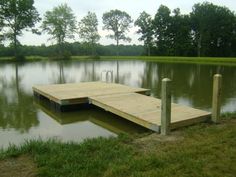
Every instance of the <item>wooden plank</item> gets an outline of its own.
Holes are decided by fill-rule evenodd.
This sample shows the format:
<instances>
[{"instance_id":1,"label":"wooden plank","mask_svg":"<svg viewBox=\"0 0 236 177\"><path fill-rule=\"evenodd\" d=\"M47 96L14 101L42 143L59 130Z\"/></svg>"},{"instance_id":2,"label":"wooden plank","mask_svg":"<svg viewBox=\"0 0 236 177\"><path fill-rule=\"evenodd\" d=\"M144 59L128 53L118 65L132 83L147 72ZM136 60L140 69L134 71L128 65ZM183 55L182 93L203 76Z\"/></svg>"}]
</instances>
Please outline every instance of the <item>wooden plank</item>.
<instances>
[{"instance_id":1,"label":"wooden plank","mask_svg":"<svg viewBox=\"0 0 236 177\"><path fill-rule=\"evenodd\" d=\"M87 103L88 101L88 97L95 96L103 95L107 95L121 93L126 93L135 92L144 94L149 91L148 89L129 87L124 85L111 83L99 82L87 82L83 83L56 84L48 85L38 85L33 87L33 91L59 104L64 105L78 104L83 103Z\"/></svg>"},{"instance_id":2,"label":"wooden plank","mask_svg":"<svg viewBox=\"0 0 236 177\"><path fill-rule=\"evenodd\" d=\"M140 94L132 93L128 93L124 94L108 95L102 96L90 97L90 102L95 105L122 117L128 120L154 131L159 132L161 123L161 100L151 97L145 96ZM192 124L198 122L205 121L211 114L208 112L192 108L175 104L172 103L171 118L171 127L172 129Z\"/></svg>"}]
</instances>

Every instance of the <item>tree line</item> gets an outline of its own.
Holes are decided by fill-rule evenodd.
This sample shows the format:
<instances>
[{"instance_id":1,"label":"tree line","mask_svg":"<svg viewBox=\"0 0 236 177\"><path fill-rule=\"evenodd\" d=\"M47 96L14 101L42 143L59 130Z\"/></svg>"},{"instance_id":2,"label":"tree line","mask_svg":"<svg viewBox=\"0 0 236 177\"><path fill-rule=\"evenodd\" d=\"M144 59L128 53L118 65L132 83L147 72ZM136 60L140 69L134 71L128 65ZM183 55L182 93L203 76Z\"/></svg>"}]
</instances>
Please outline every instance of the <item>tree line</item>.
<instances>
[{"instance_id":1,"label":"tree line","mask_svg":"<svg viewBox=\"0 0 236 177\"><path fill-rule=\"evenodd\" d=\"M142 12L135 23L139 28L138 34L139 32L141 35L140 40L144 41L145 46L149 55L160 55L183 56L219 56L221 57L236 56L236 18L235 13L231 11L226 7L218 6L208 2L198 3L194 5L190 14L182 15L179 7L171 11L167 6L161 5L158 9L153 19L147 12Z\"/></svg>"},{"instance_id":2,"label":"tree line","mask_svg":"<svg viewBox=\"0 0 236 177\"><path fill-rule=\"evenodd\" d=\"M112 10L104 13L102 18L103 26L103 30L110 32L107 36L115 41L115 45L103 46L98 43L101 36L98 32L98 20L95 13L90 12L78 22L71 8L65 3L53 8L45 13L42 19L34 5L34 0L0 0L0 42L7 40L11 41L10 47L0 46L0 56L4 56L10 52L14 54L15 58L19 58L23 55L45 55L46 52L49 55L57 55L61 57L66 57L70 55L132 55L142 55L177 56L220 56L225 57L232 56L236 56L236 17L235 13L226 7L220 6L207 2L195 4L189 14L181 14L179 7L172 11L166 6L160 5L154 17L144 11L139 16L136 20L133 20L129 14L124 11L118 10ZM22 35L23 30L29 30L39 35L43 33L49 34L51 40L56 41L56 44L51 46L21 46L18 37ZM133 24L138 27L139 40L145 43L141 51L141 46L131 45L127 48L120 46L120 41L126 41L130 43L131 39L127 34ZM78 33L83 42L68 43L67 40L74 38L76 33ZM42 20L40 28L35 28L35 24L39 23ZM133 52L134 48L136 50L140 49L139 52ZM74 48L79 51L73 51Z\"/></svg>"},{"instance_id":3,"label":"tree line","mask_svg":"<svg viewBox=\"0 0 236 177\"><path fill-rule=\"evenodd\" d=\"M19 59L23 57L24 56L39 56L52 58L59 59L57 58L70 58L70 56L91 56L91 58L99 58L99 56L113 56L117 55L117 49L116 45L110 44L112 45L104 45L96 44L95 48L91 48L91 44L84 42L83 43L77 42L69 43L65 42L64 45L65 51L62 55L61 57L58 56L59 52L59 48L57 44L53 45L47 46L43 44L39 46L20 45L19 48ZM119 54L122 56L140 56L145 54L145 48L141 45L119 45ZM11 46L6 46L0 45L0 57L4 57L11 56L14 54L14 48ZM94 56L92 53L93 51L95 54Z\"/></svg>"}]
</instances>

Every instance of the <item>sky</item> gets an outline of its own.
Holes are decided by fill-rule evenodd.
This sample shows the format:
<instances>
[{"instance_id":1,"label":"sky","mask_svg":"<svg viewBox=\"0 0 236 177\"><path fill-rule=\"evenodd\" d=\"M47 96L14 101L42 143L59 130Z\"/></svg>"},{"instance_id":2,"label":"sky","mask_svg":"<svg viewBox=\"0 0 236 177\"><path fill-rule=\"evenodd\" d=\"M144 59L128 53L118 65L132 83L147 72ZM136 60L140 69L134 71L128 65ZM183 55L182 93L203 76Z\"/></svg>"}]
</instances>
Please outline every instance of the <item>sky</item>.
<instances>
[{"instance_id":1,"label":"sky","mask_svg":"<svg viewBox=\"0 0 236 177\"><path fill-rule=\"evenodd\" d=\"M50 10L54 7L66 2L68 6L70 6L78 21L80 21L83 17L87 15L88 11L95 12L97 16L99 22L98 31L101 36L100 43L104 45L113 44L116 42L106 37L109 32L102 29L102 14L109 11L113 9L118 9L126 12L130 15L133 20L136 20L142 11L145 11L154 17L155 14L158 8L161 4L169 7L171 11L176 8L180 8L182 14L189 14L192 10L192 6L196 3L201 3L205 1L205 0L159 0L35 0L35 6L40 14L41 18L43 18L45 12ZM32 34L29 32L24 32L23 35L19 39L22 44L29 45L39 45L44 44L48 45L56 43L54 41L48 41L49 36L47 34L37 35ZM210 0L207 2L211 2L216 5L226 6L231 10L236 12L236 0ZM142 44L142 42L138 40L139 36L136 32L138 28L133 25L128 34L128 35L132 40L129 44ZM68 42L78 41L82 41L77 34L75 39ZM41 26L38 23L37 26ZM128 44L127 42L122 44Z\"/></svg>"}]
</instances>

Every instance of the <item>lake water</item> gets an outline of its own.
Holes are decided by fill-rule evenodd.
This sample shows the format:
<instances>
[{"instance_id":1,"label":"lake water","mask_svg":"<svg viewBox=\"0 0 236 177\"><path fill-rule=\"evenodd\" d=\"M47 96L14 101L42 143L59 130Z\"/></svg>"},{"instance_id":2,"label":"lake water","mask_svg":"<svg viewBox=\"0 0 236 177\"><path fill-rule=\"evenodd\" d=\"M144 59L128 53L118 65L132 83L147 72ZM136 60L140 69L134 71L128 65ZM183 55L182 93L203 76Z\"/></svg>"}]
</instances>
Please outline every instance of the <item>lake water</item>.
<instances>
[{"instance_id":1,"label":"lake water","mask_svg":"<svg viewBox=\"0 0 236 177\"><path fill-rule=\"evenodd\" d=\"M135 133L143 132L147 130L114 115L99 109L93 108L86 110L80 110L76 112L70 112L64 113L54 112L47 104L39 103L33 99L32 86L38 84L70 83L92 81L100 81L104 70L111 70L114 74L114 81L128 86L141 87L151 89L151 96L160 98L161 80L165 77L172 79L172 100L173 102L209 111L211 110L212 88L212 78L215 73L221 73L223 77L222 112L236 112L236 66L219 66L188 64L167 64L154 62L134 61L79 61L57 62L53 62L47 62L13 63L4 63L0 64L0 147L7 147L9 143L16 144L22 143L27 139L42 138L40 139L56 138L65 141L71 141L80 142L86 138L91 138L101 136L105 137L114 136L122 132Z\"/></svg>"}]
</instances>

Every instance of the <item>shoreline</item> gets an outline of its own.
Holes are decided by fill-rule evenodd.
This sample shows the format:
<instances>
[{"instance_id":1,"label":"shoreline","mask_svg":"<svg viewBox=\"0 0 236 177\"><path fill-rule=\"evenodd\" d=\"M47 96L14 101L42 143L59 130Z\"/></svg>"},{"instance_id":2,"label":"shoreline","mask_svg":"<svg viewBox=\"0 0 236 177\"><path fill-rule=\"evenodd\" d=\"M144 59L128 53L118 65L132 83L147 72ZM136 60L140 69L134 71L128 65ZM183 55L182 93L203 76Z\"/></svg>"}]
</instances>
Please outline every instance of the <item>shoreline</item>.
<instances>
[{"instance_id":1,"label":"shoreline","mask_svg":"<svg viewBox=\"0 0 236 177\"><path fill-rule=\"evenodd\" d=\"M118 61L116 60L123 61L127 60L130 61L145 61L152 62L171 63L175 63L192 64L219 65L236 66L236 58L206 57L184 57L158 56L101 56L98 58L93 59L93 57L89 56L71 56L71 58L62 60L63 59L57 59L48 57L34 56L26 56L26 60L20 60L19 62L23 62L42 61L72 61L76 60L80 61L94 61L92 60L101 61ZM0 63L14 62L18 62L17 60L12 59L12 57L0 57Z\"/></svg>"},{"instance_id":2,"label":"shoreline","mask_svg":"<svg viewBox=\"0 0 236 177\"><path fill-rule=\"evenodd\" d=\"M16 173L17 169L21 168L25 174L30 173L38 176L112 176L116 177L127 176L161 176L179 176L191 174L195 176L233 176L236 171L236 143L235 139L236 129L236 119L235 114L231 114L231 119L229 113L221 120L219 124L203 123L172 131L171 135L167 136L162 136L153 132L139 135L130 135L122 134L115 138L100 138L88 139L80 144L74 143L63 143L52 139L47 141L37 140L30 140L19 146L11 145L7 150L0 149L0 171L4 171L5 177L9 177ZM33 168L22 168L26 164Z\"/></svg>"}]
</instances>

